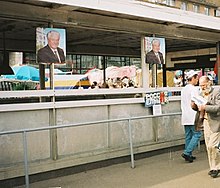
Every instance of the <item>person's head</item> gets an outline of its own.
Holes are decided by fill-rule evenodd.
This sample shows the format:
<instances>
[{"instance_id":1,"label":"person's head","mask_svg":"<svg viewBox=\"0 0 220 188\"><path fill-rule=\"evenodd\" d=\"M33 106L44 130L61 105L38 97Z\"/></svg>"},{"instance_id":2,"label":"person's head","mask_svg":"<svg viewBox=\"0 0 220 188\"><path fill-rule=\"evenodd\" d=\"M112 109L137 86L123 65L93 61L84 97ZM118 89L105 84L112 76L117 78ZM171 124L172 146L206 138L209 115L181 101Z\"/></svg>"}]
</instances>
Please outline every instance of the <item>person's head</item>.
<instances>
[{"instance_id":1,"label":"person's head","mask_svg":"<svg viewBox=\"0 0 220 188\"><path fill-rule=\"evenodd\" d=\"M59 47L60 33L54 30L52 30L48 32L47 34L48 46L49 44L50 48L55 49L57 49L58 45Z\"/></svg>"},{"instance_id":2,"label":"person's head","mask_svg":"<svg viewBox=\"0 0 220 188\"><path fill-rule=\"evenodd\" d=\"M209 94L211 90L212 85L210 80L208 76L204 76L200 77L199 81L200 91L204 94Z\"/></svg>"},{"instance_id":3,"label":"person's head","mask_svg":"<svg viewBox=\"0 0 220 188\"><path fill-rule=\"evenodd\" d=\"M152 42L152 50L157 53L159 52L160 48L160 40L156 39L153 39Z\"/></svg>"},{"instance_id":4,"label":"person's head","mask_svg":"<svg viewBox=\"0 0 220 188\"><path fill-rule=\"evenodd\" d=\"M191 70L186 74L186 78L189 84L196 85L198 84L199 77L198 76L198 72L193 70Z\"/></svg>"},{"instance_id":5,"label":"person's head","mask_svg":"<svg viewBox=\"0 0 220 188\"><path fill-rule=\"evenodd\" d=\"M175 78L178 79L182 79L183 77L182 76L182 72L183 71L179 70L175 72Z\"/></svg>"},{"instance_id":6,"label":"person's head","mask_svg":"<svg viewBox=\"0 0 220 188\"><path fill-rule=\"evenodd\" d=\"M211 75L207 75L208 79L209 78L211 86L214 85L214 81Z\"/></svg>"}]
</instances>

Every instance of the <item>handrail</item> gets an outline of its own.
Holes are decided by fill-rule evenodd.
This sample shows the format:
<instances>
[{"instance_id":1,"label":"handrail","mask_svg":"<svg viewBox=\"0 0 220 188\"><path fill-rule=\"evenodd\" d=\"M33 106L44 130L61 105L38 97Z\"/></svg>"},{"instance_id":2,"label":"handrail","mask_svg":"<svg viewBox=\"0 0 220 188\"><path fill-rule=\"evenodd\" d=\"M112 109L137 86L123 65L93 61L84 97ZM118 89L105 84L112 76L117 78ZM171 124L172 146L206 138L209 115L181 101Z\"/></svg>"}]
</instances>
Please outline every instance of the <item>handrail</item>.
<instances>
[{"instance_id":1,"label":"handrail","mask_svg":"<svg viewBox=\"0 0 220 188\"><path fill-rule=\"evenodd\" d=\"M106 123L124 121L128 121L129 144L130 146L131 166L131 168L133 168L135 167L134 160L133 143L132 136L132 132L131 121L133 120L149 118L154 118L158 117L167 116L181 115L181 112L176 112L178 113L172 113L157 115L138 116L136 117L128 117L116 119L103 120L88 122L79 123L62 125L48 126L36 128L26 129L17 130L7 131L0 132L0 136L4 135L15 134L22 134L23 136L23 140L24 158L25 180L26 188L29 188L29 177L28 160L27 133L30 132L34 132L47 130L51 130L63 128L77 127L81 126L92 125L102 123Z\"/></svg>"},{"instance_id":2,"label":"handrail","mask_svg":"<svg viewBox=\"0 0 220 188\"><path fill-rule=\"evenodd\" d=\"M150 115L144 116L130 117L115 119L103 120L87 122L71 124L60 125L50 126L41 127L37 128L25 129L14 130L10 131L6 131L0 132L0 136L2 135L19 133L28 132L33 132L46 130L57 129L62 128L75 127L86 125L90 125L102 123L108 123L112 122L125 121L131 119L129 120L134 120L148 118L152 118L168 116L181 115L181 112L175 112L177 113L172 113L157 115Z\"/></svg>"},{"instance_id":3,"label":"handrail","mask_svg":"<svg viewBox=\"0 0 220 188\"><path fill-rule=\"evenodd\" d=\"M180 87L163 87L161 88L147 88L147 90L143 88L131 88L111 89L82 89L62 90L32 90L12 91L0 91L0 98L8 98L23 97L21 98L28 97L41 97L46 96L50 97L55 96L79 96L98 95L103 95L122 94L133 94L150 92L157 91L165 91L163 90L172 91L181 91L182 88Z\"/></svg>"},{"instance_id":4,"label":"handrail","mask_svg":"<svg viewBox=\"0 0 220 188\"><path fill-rule=\"evenodd\" d=\"M129 103L131 104L140 103L144 103L144 99L143 97L141 98L132 98L132 100L129 98L111 99L105 100L107 99L89 100L69 101L64 101L50 102L32 103L28 103L8 104L4 104L0 105L0 112L7 112L18 111L37 110L51 109L56 108L54 109L63 108L70 108L92 106L114 105L119 104L125 104Z\"/></svg>"},{"instance_id":5,"label":"handrail","mask_svg":"<svg viewBox=\"0 0 220 188\"><path fill-rule=\"evenodd\" d=\"M54 95L54 91L52 90L20 90L18 91L0 91L0 98L17 98L34 97L47 97L45 96L49 97Z\"/></svg>"},{"instance_id":6,"label":"handrail","mask_svg":"<svg viewBox=\"0 0 220 188\"><path fill-rule=\"evenodd\" d=\"M0 112L7 112L20 111L35 110L52 109L54 108L54 103L52 102L44 102L42 103L26 103L10 104L4 104L0 105Z\"/></svg>"},{"instance_id":7,"label":"handrail","mask_svg":"<svg viewBox=\"0 0 220 188\"><path fill-rule=\"evenodd\" d=\"M144 103L144 98L142 95L144 93L149 92L162 91L166 90L172 92L181 91L181 88L172 88L166 87L168 88L150 88L146 91L142 88L136 88L114 89L86 89L82 90L78 89L74 90L42 90L36 91L38 90L20 91L0 91L0 99L15 99L19 100L19 98L24 99L32 98L32 97L40 99L36 100L22 103L16 103L10 102L7 104L0 104L0 112L8 112L19 111L36 110L53 109L66 108L70 108L90 106L114 105L116 104L139 103ZM131 97L125 98L96 99L89 100L89 96L97 95L113 95L115 94L119 95L122 94L134 94L133 96L131 101ZM61 97L61 96L65 97L66 96L88 96L88 97L82 100L56 101L56 97ZM172 96L168 98L171 101L179 101L181 97L177 96ZM53 101L49 101L41 100L41 97L53 97L54 99ZM141 94L138 98L135 97L135 93L136 94Z\"/></svg>"}]
</instances>

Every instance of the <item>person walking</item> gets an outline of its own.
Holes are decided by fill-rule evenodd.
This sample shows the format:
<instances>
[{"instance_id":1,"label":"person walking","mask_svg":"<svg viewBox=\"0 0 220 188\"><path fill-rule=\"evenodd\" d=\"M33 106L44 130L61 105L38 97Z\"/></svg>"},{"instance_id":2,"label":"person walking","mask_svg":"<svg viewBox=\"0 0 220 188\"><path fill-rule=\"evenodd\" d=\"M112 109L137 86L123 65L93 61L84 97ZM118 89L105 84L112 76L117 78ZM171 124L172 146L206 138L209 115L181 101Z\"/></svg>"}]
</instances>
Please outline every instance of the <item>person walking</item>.
<instances>
[{"instance_id":1,"label":"person walking","mask_svg":"<svg viewBox=\"0 0 220 188\"><path fill-rule=\"evenodd\" d=\"M192 155L193 150L196 148L201 137L201 131L195 129L195 125L194 123L195 119L196 111L193 110L191 106L191 101L192 97L196 94L198 88L194 87L198 84L198 72L194 71L195 70L191 70L187 73L186 77L188 84L182 89L181 94L181 105L182 115L181 120L184 127L185 133L185 148L181 156L188 162L191 163L197 158Z\"/></svg>"},{"instance_id":2,"label":"person walking","mask_svg":"<svg viewBox=\"0 0 220 188\"><path fill-rule=\"evenodd\" d=\"M207 99L207 103L206 104L198 105L198 109L200 113L204 111L205 113L203 122L204 130L204 135L207 152L210 170L208 173L211 177L216 178L220 172L220 154L218 148L219 143L220 139L220 89L218 88L213 88L210 79L206 76L202 76L199 80L200 91L200 95Z\"/></svg>"}]
</instances>

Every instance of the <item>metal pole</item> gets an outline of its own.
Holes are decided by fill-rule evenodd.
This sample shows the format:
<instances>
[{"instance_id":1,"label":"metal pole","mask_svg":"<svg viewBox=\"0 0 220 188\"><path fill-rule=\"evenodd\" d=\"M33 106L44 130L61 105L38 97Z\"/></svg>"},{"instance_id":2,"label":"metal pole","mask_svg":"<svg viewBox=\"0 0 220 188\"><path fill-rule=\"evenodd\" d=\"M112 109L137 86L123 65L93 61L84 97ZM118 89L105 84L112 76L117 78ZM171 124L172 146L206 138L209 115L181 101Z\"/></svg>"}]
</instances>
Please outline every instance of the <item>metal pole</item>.
<instances>
[{"instance_id":1,"label":"metal pole","mask_svg":"<svg viewBox=\"0 0 220 188\"><path fill-rule=\"evenodd\" d=\"M158 142L158 118L152 118L153 133L153 140L156 142Z\"/></svg>"},{"instance_id":2,"label":"metal pole","mask_svg":"<svg viewBox=\"0 0 220 188\"><path fill-rule=\"evenodd\" d=\"M103 83L105 87L106 83L106 73L107 61L105 60L107 60L106 56L103 56Z\"/></svg>"},{"instance_id":3,"label":"metal pole","mask_svg":"<svg viewBox=\"0 0 220 188\"><path fill-rule=\"evenodd\" d=\"M53 89L54 91L54 63L51 63L50 66L50 89ZM47 25L51 28L53 28L53 24L51 23L50 23Z\"/></svg>"},{"instance_id":4,"label":"metal pole","mask_svg":"<svg viewBox=\"0 0 220 188\"><path fill-rule=\"evenodd\" d=\"M217 42L217 46L216 53L217 51L216 56L217 70L218 85L220 85L220 41Z\"/></svg>"},{"instance_id":5,"label":"metal pole","mask_svg":"<svg viewBox=\"0 0 220 188\"><path fill-rule=\"evenodd\" d=\"M129 137L130 150L131 160L131 168L135 168L134 159L133 147L132 134L131 121L129 117L128 121L128 125Z\"/></svg>"},{"instance_id":6,"label":"metal pole","mask_svg":"<svg viewBox=\"0 0 220 188\"><path fill-rule=\"evenodd\" d=\"M51 63L50 66L50 89L54 91L54 94L51 100L51 103L52 101L54 103L53 108L51 113L50 111L51 116L50 117L50 124L51 126L55 126L56 124L56 117L55 100L55 94L54 77L54 63ZM58 156L58 152L57 139L57 131L56 129L52 129L50 132L51 140L51 155L53 160L57 160ZM51 23L49 23L49 27L53 28L53 24Z\"/></svg>"},{"instance_id":7,"label":"metal pole","mask_svg":"<svg viewBox=\"0 0 220 188\"><path fill-rule=\"evenodd\" d=\"M157 64L153 64L152 69L152 87L155 87L156 89L157 85Z\"/></svg>"},{"instance_id":8,"label":"metal pole","mask_svg":"<svg viewBox=\"0 0 220 188\"><path fill-rule=\"evenodd\" d=\"M152 87L155 87L156 89L157 85L157 64L153 64L152 67ZM153 34L154 39L155 38L155 34Z\"/></svg>"},{"instance_id":9,"label":"metal pole","mask_svg":"<svg viewBox=\"0 0 220 188\"><path fill-rule=\"evenodd\" d=\"M39 68L40 80L40 88L41 90L45 90L45 65L43 64L39 64Z\"/></svg>"},{"instance_id":10,"label":"metal pole","mask_svg":"<svg viewBox=\"0 0 220 188\"><path fill-rule=\"evenodd\" d=\"M110 125L111 127L110 122L107 122L107 135L106 133L107 139L107 148L111 147L110 146L110 141L111 143L110 137L111 139L110 135L111 137L110 132ZM110 106L108 105L107 107L108 119L109 121L110 117Z\"/></svg>"},{"instance_id":11,"label":"metal pole","mask_svg":"<svg viewBox=\"0 0 220 188\"><path fill-rule=\"evenodd\" d=\"M54 90L54 63L51 63L50 66L50 89L53 90Z\"/></svg>"},{"instance_id":12,"label":"metal pole","mask_svg":"<svg viewBox=\"0 0 220 188\"><path fill-rule=\"evenodd\" d=\"M163 84L162 87L167 87L167 81L166 68L166 64L162 64L163 80Z\"/></svg>"},{"instance_id":13,"label":"metal pole","mask_svg":"<svg viewBox=\"0 0 220 188\"><path fill-rule=\"evenodd\" d=\"M28 164L28 159L27 144L27 134L25 130L23 133L23 143L24 155L24 159L25 173L25 180L26 188L29 188L29 179Z\"/></svg>"},{"instance_id":14,"label":"metal pole","mask_svg":"<svg viewBox=\"0 0 220 188\"><path fill-rule=\"evenodd\" d=\"M58 158L58 152L57 137L57 129L51 129L50 133L51 139L51 156L53 160L57 160ZM54 91L54 96L52 97L53 107L52 111L50 111L50 125L52 126L56 126L56 116L55 101L55 93Z\"/></svg>"},{"instance_id":15,"label":"metal pole","mask_svg":"<svg viewBox=\"0 0 220 188\"><path fill-rule=\"evenodd\" d=\"M57 137L57 129L53 129L50 131L51 141L51 155L53 160L57 160L58 158L58 154ZM50 110L50 124L51 126L55 126L56 124L56 117L55 100L55 96L54 83L54 79L52 79L51 84L52 88L51 88L54 92L54 94L51 100L52 103L53 101L53 108L51 112ZM54 74L54 65L53 62L50 66L51 70L50 69L50 74Z\"/></svg>"}]
</instances>

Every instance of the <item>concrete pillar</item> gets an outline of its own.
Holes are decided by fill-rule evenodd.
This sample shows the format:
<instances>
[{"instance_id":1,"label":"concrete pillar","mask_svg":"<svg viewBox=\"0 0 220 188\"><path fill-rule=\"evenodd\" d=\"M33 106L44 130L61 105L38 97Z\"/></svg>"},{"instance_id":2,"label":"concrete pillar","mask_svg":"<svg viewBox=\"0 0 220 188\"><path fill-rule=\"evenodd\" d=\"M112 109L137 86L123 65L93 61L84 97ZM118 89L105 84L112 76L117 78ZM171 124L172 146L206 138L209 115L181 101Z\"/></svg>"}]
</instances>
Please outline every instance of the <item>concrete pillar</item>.
<instances>
[{"instance_id":1,"label":"concrete pillar","mask_svg":"<svg viewBox=\"0 0 220 188\"><path fill-rule=\"evenodd\" d=\"M146 55L145 48L145 36L142 36L141 39L141 60L142 76L142 87L145 89L149 88L149 64L146 64L145 55Z\"/></svg>"}]
</instances>

